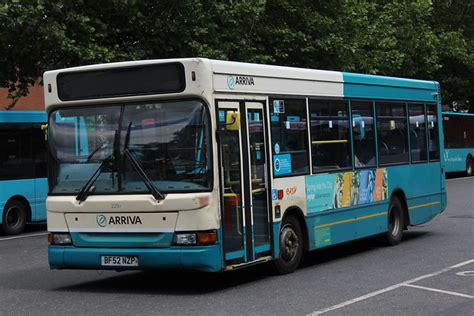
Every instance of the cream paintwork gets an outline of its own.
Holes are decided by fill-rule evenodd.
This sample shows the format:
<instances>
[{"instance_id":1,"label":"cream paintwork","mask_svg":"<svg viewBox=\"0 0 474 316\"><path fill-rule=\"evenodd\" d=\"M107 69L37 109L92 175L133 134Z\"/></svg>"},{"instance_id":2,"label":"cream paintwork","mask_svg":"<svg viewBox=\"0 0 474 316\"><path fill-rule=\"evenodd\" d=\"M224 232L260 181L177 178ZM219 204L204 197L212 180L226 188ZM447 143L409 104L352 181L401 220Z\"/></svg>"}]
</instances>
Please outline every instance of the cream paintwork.
<instances>
[{"instance_id":1,"label":"cream paintwork","mask_svg":"<svg viewBox=\"0 0 474 316\"><path fill-rule=\"evenodd\" d=\"M150 196L146 195L100 196L91 196L84 202L80 204L73 198L66 196L49 197L47 202L48 216L48 230L55 232L67 231L72 228L70 225L72 221L65 221L64 216L68 217L71 214L84 216L94 218L94 221L88 220L80 225L81 231L93 232L98 231L95 217L99 214L107 215L110 214L133 215L139 213L161 217L171 214L177 218L176 220L166 221L165 226L158 226L161 232L168 231L174 231L175 227L177 231L205 230L216 229L220 227L220 213L215 211L218 208L216 199L211 199L212 193L199 193L197 194L168 194L165 200L158 203ZM118 227L113 232L131 232L123 226L124 230ZM139 232L152 231L150 228Z\"/></svg>"},{"instance_id":2,"label":"cream paintwork","mask_svg":"<svg viewBox=\"0 0 474 316\"><path fill-rule=\"evenodd\" d=\"M342 73L337 72L221 61L197 58L153 60L114 63L86 66L46 72L43 76L46 108L49 113L56 108L63 107L147 101L151 100L155 101L188 98L200 98L210 105L210 113L213 130L211 137L214 164L213 173L214 180L213 193L187 194L168 194L165 200L158 203L149 195L92 195L84 202L80 204L75 200L75 196L51 196L47 198L48 221L48 231L68 231L63 213L99 213L166 212L175 211L179 213L175 229L180 231L213 229L220 227L219 176L217 165L218 158L215 132L216 120L214 106L216 99L268 100L268 95L294 95L295 93L306 96L322 96L343 97L343 82ZM73 101L63 102L58 98L56 79L59 73L66 72L94 70L143 65L148 65L178 61L184 65L185 71L186 89L181 93ZM238 86L235 90L228 89L227 80L228 75L238 75L254 77L256 86ZM299 195L292 200L283 200L279 202L282 206L282 213L289 205L296 205L304 211L306 204ZM284 179L275 179L275 187L283 187ZM199 197L208 196L208 206L203 206ZM121 204L121 209L112 208L112 204ZM192 81L192 72L196 73L196 81ZM304 195L304 180L302 180L303 189L299 192ZM271 125L267 116L267 128ZM291 181L300 181L293 177ZM272 163L271 156L268 163Z\"/></svg>"},{"instance_id":3,"label":"cream paintwork","mask_svg":"<svg viewBox=\"0 0 474 316\"><path fill-rule=\"evenodd\" d=\"M249 93L256 94L275 94L275 90L277 90L279 95L297 95L314 96L337 97L342 95L342 84L337 82L318 81L314 81L295 79L287 79L263 77L258 77L254 79L255 85L250 85L242 86L236 85L234 89L230 91L227 85L227 79L229 75L213 75L215 92Z\"/></svg>"},{"instance_id":4,"label":"cream paintwork","mask_svg":"<svg viewBox=\"0 0 474 316\"><path fill-rule=\"evenodd\" d=\"M191 97L202 97L208 102L213 101L213 92L221 92L234 94L245 93L278 95L290 93L297 90L300 95L309 96L315 95L339 97L343 97L343 77L341 72L318 70L299 68L213 60L202 58L186 58L184 59L168 59L124 62L92 65L45 72L43 76L44 86L45 104L48 111L57 106L70 106L124 102L133 102L149 100L182 98ZM117 98L97 99L63 102L58 98L56 80L58 74L62 72L74 72L144 65L150 65L171 62L181 62L185 68L186 88L182 93L174 94L123 97ZM259 78L255 86L247 86L232 90L227 87L227 75L239 75ZM196 73L196 81L192 81L192 71ZM51 94L48 90L51 85ZM213 110L210 115L214 115Z\"/></svg>"},{"instance_id":5,"label":"cream paintwork","mask_svg":"<svg viewBox=\"0 0 474 316\"><path fill-rule=\"evenodd\" d=\"M68 232L68 228L66 222L65 217L63 212L52 212L48 211L47 214L47 228L49 232Z\"/></svg>"},{"instance_id":6,"label":"cream paintwork","mask_svg":"<svg viewBox=\"0 0 474 316\"><path fill-rule=\"evenodd\" d=\"M282 189L284 193L283 199L279 200L272 200L273 208L273 213L276 205L280 205L281 211L281 215L279 219L275 219L275 221L279 221L284 216L284 212L290 207L294 207L295 206L301 209L301 210L305 216L307 215L306 208L306 197L305 176L300 176L296 177L292 177L290 182L288 178L280 178L274 179L274 184L273 189L277 190ZM291 189L296 187L296 192L292 194L286 194L287 189ZM273 216L275 217L275 213Z\"/></svg>"},{"instance_id":7,"label":"cream paintwork","mask_svg":"<svg viewBox=\"0 0 474 316\"><path fill-rule=\"evenodd\" d=\"M114 233L118 232L123 233L141 233L152 232L156 233L161 232L173 232L176 224L178 215L177 212L159 213L101 213L97 214L91 213L69 213L65 214L66 221L70 232L110 233ZM116 216L139 216L141 223L131 224L120 224L108 223L109 218ZM97 222L97 217L102 215L106 217L107 223L104 227L99 226Z\"/></svg>"},{"instance_id":8,"label":"cream paintwork","mask_svg":"<svg viewBox=\"0 0 474 316\"><path fill-rule=\"evenodd\" d=\"M212 74L209 60L200 58L188 58L186 59L168 59L111 63L76 67L58 70L46 71L43 76L44 86L45 105L48 112L57 106L66 107L81 105L90 105L132 102L137 102L150 100L165 99L192 98L200 97L209 102L212 96L212 86L211 81L202 78L211 78ZM160 95L133 96L113 98L72 101L63 102L58 98L56 81L57 75L63 72L76 72L92 70L100 70L118 67L125 67L145 65L151 65L172 62L181 62L185 68L185 73L186 87L183 92L170 94ZM196 73L197 80L192 82L191 75L193 71ZM48 90L51 85L51 94Z\"/></svg>"},{"instance_id":9,"label":"cream paintwork","mask_svg":"<svg viewBox=\"0 0 474 316\"><path fill-rule=\"evenodd\" d=\"M154 199L151 195L90 195L85 202L79 203L74 196L49 196L46 204L48 211L52 212L93 213L127 212L131 211L144 212L157 212L180 211L195 210L203 207L211 202L212 193L191 193L187 194L168 194L165 199L159 202Z\"/></svg>"}]
</instances>

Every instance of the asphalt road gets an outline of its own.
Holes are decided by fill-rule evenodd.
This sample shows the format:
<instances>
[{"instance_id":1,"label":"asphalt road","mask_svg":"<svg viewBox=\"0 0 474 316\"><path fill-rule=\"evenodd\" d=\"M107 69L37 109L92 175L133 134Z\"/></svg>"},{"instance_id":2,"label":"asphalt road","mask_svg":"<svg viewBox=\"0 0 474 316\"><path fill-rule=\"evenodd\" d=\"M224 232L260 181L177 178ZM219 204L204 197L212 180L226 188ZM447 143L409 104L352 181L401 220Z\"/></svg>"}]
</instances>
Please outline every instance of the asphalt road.
<instances>
[{"instance_id":1,"label":"asphalt road","mask_svg":"<svg viewBox=\"0 0 474 316\"><path fill-rule=\"evenodd\" d=\"M113 315L169 314L174 315L235 315L239 314L298 315L327 313L327 315L474 315L474 181L474 177L448 180L448 209L432 221L424 225L412 228L406 233L402 243L395 247L381 247L374 238L311 253L301 268L291 275L273 276L263 266L234 272L214 275L184 272L137 272L63 271L49 270L47 263L47 241L42 225L32 226L26 234L13 239L0 237L0 315L62 315L66 314Z\"/></svg>"}]
</instances>

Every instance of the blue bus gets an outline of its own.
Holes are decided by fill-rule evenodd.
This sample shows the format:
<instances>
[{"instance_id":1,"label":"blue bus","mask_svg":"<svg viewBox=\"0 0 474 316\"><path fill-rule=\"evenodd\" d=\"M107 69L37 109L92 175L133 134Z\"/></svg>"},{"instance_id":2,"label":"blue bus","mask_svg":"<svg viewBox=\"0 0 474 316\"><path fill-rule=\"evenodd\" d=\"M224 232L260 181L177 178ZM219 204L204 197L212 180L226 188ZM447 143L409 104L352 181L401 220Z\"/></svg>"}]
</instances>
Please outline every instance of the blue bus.
<instances>
[{"instance_id":1,"label":"blue bus","mask_svg":"<svg viewBox=\"0 0 474 316\"><path fill-rule=\"evenodd\" d=\"M474 114L455 112L442 112L443 119L444 139L445 148L444 157L446 164L446 172L465 172L467 176L472 176L474 172Z\"/></svg>"},{"instance_id":2,"label":"blue bus","mask_svg":"<svg viewBox=\"0 0 474 316\"><path fill-rule=\"evenodd\" d=\"M42 129L47 120L45 111L0 111L0 233L7 235L12 235L20 233L24 230L27 222L46 221L45 203L47 195L47 164L46 159L47 153L45 135Z\"/></svg>"},{"instance_id":3,"label":"blue bus","mask_svg":"<svg viewBox=\"0 0 474 316\"><path fill-rule=\"evenodd\" d=\"M297 268L304 252L378 235L389 245L399 244L406 229L429 221L446 208L446 185L445 181L440 99L440 88L438 82L193 58L185 59L153 60L96 65L49 71L44 74L45 102L48 114L49 173L48 216L49 263L52 269L190 269L212 272L230 270L271 261L279 273L290 273Z\"/></svg>"}]
</instances>

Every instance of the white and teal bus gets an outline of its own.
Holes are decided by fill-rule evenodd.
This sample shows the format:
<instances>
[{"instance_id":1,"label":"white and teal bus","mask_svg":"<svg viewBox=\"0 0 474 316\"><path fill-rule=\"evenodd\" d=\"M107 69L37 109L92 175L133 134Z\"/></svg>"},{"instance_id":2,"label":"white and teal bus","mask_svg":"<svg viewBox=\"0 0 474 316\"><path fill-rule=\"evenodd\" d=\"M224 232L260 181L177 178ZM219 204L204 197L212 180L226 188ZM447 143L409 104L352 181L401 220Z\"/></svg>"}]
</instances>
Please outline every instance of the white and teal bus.
<instances>
[{"instance_id":1,"label":"white and teal bus","mask_svg":"<svg viewBox=\"0 0 474 316\"><path fill-rule=\"evenodd\" d=\"M166 269L181 268L212 272L230 270L272 260L280 273L289 273L296 269L304 252L380 234L388 245L398 245L407 226L426 223L446 208L446 201L442 134L439 85L435 82L194 58L113 63L49 71L44 74L45 99L49 120L49 195L47 201L50 267L54 269Z\"/></svg>"},{"instance_id":2,"label":"white and teal bus","mask_svg":"<svg viewBox=\"0 0 474 316\"><path fill-rule=\"evenodd\" d=\"M464 172L468 176L472 176L474 173L474 114L470 113L454 112L442 112L443 120L444 142L445 145L444 156L446 163L446 172Z\"/></svg>"}]
</instances>

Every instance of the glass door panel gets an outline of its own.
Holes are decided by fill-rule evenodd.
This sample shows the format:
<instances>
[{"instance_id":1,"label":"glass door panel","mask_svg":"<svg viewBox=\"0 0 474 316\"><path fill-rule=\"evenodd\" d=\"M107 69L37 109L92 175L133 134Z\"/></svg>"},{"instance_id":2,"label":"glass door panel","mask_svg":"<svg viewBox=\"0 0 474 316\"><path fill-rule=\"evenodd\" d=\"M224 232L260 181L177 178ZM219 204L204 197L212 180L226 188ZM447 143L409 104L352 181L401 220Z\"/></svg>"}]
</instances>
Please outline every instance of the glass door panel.
<instances>
[{"instance_id":1,"label":"glass door panel","mask_svg":"<svg viewBox=\"0 0 474 316\"><path fill-rule=\"evenodd\" d=\"M230 129L227 120L228 115L235 113L239 113L239 104L235 102L219 102L218 117L219 146L221 158L221 162L220 166L221 170L221 189L222 207L224 246L224 250L226 254L226 260L230 260L245 257L244 241L245 231L242 190L243 186L242 180L241 133L240 129Z\"/></svg>"},{"instance_id":2,"label":"glass door panel","mask_svg":"<svg viewBox=\"0 0 474 316\"><path fill-rule=\"evenodd\" d=\"M265 144L265 135L263 115L263 108L257 108L263 106L260 104L248 104L248 107L252 106L252 108L247 108L247 113L249 148L250 175L251 199L253 225L254 243L255 253L270 250L265 247L258 247L269 243L268 199L267 172Z\"/></svg>"}]
</instances>

